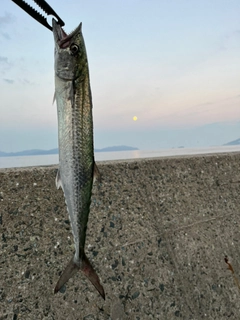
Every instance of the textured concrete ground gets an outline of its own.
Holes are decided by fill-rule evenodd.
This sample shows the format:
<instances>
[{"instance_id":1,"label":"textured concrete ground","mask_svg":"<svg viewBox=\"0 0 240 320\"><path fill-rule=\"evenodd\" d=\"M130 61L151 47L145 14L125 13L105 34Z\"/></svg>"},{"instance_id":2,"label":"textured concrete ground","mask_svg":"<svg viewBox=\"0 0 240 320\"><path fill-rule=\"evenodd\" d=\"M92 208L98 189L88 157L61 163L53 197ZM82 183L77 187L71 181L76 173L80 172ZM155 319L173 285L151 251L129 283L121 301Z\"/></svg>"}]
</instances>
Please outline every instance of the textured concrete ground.
<instances>
[{"instance_id":1,"label":"textured concrete ground","mask_svg":"<svg viewBox=\"0 0 240 320\"><path fill-rule=\"evenodd\" d=\"M94 186L86 247L86 253L100 276L106 292L106 301L103 301L95 289L80 272L68 282L62 292L54 295L53 290L59 276L74 252L73 241L62 191L55 188L56 167L44 167L0 170L0 319L48 320L77 319L91 320L98 319L168 319L240 319L240 232L240 153L227 154L114 162L99 163L99 168L102 174L102 184ZM226 255L231 266L224 261Z\"/></svg>"}]
</instances>

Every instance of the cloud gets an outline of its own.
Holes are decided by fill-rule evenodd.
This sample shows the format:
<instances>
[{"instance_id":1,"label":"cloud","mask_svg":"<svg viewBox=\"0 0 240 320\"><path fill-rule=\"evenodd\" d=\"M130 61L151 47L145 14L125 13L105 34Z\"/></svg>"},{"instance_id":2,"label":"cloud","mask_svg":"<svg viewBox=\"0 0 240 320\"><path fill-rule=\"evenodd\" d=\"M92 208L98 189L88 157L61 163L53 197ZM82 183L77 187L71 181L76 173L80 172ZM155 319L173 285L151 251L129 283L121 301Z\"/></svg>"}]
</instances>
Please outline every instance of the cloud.
<instances>
[{"instance_id":1,"label":"cloud","mask_svg":"<svg viewBox=\"0 0 240 320\"><path fill-rule=\"evenodd\" d=\"M30 86L35 85L35 83L30 81L26 79L22 79L18 78L16 81L12 79L4 78L2 80L7 83L10 84L16 83L16 82L21 84L24 85Z\"/></svg>"},{"instance_id":2,"label":"cloud","mask_svg":"<svg viewBox=\"0 0 240 320\"><path fill-rule=\"evenodd\" d=\"M1 56L0 57L0 72L1 74L5 74L9 69L12 65L9 61L7 57Z\"/></svg>"},{"instance_id":3,"label":"cloud","mask_svg":"<svg viewBox=\"0 0 240 320\"><path fill-rule=\"evenodd\" d=\"M9 13L7 12L5 12L4 16L0 16L0 28L7 24L12 23L14 20L13 16Z\"/></svg>"},{"instance_id":4,"label":"cloud","mask_svg":"<svg viewBox=\"0 0 240 320\"><path fill-rule=\"evenodd\" d=\"M240 37L240 30L238 29L237 29L233 31L232 32L225 35L225 39L227 39L227 40L232 38L233 37Z\"/></svg>"},{"instance_id":5,"label":"cloud","mask_svg":"<svg viewBox=\"0 0 240 320\"><path fill-rule=\"evenodd\" d=\"M7 64L9 64L8 59L7 57L0 56L0 63Z\"/></svg>"},{"instance_id":6,"label":"cloud","mask_svg":"<svg viewBox=\"0 0 240 320\"><path fill-rule=\"evenodd\" d=\"M11 84L15 83L14 82L14 80L10 79L3 79L6 83Z\"/></svg>"},{"instance_id":7,"label":"cloud","mask_svg":"<svg viewBox=\"0 0 240 320\"><path fill-rule=\"evenodd\" d=\"M240 34L240 29L237 29L224 35L222 39L221 44L219 48L220 51L225 51L229 49L235 48L239 48Z\"/></svg>"},{"instance_id":8,"label":"cloud","mask_svg":"<svg viewBox=\"0 0 240 320\"><path fill-rule=\"evenodd\" d=\"M18 79L19 82L24 85L35 85L35 83L28 80L24 78L25 79Z\"/></svg>"},{"instance_id":9,"label":"cloud","mask_svg":"<svg viewBox=\"0 0 240 320\"><path fill-rule=\"evenodd\" d=\"M8 33L2 32L1 34L3 38L7 39L5 40L10 40L11 39Z\"/></svg>"}]
</instances>

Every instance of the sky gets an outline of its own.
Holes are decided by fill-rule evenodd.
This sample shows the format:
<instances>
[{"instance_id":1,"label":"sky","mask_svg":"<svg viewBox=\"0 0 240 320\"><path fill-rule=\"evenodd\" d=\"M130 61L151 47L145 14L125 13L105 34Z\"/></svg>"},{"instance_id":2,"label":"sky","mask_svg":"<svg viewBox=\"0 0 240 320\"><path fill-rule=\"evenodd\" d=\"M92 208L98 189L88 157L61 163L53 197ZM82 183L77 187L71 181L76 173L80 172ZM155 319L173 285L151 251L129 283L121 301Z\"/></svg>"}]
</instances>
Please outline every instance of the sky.
<instances>
[{"instance_id":1,"label":"sky","mask_svg":"<svg viewBox=\"0 0 240 320\"><path fill-rule=\"evenodd\" d=\"M71 32L81 21L88 56L93 103L94 129L95 148L119 145L135 146L142 150L154 150L181 146L190 147L201 147L219 145L240 138L240 0L100 0L75 0L67 1L47 0L65 22L65 32ZM54 88L54 44L52 32L38 23L10 0L1 0L0 31L0 151L11 152L30 149L51 149L57 147L57 105L53 104ZM32 0L25 0L30 4L39 10ZM134 115L138 120L133 120Z\"/></svg>"}]
</instances>

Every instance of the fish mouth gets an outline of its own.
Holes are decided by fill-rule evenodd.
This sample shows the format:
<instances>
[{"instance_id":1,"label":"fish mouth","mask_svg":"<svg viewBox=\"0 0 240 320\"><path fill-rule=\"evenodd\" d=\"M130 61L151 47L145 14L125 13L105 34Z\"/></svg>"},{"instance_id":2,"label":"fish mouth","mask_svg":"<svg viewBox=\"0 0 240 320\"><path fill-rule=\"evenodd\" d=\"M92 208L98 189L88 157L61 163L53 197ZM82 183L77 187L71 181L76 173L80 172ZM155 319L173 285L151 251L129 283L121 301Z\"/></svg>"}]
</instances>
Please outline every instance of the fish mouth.
<instances>
[{"instance_id":1,"label":"fish mouth","mask_svg":"<svg viewBox=\"0 0 240 320\"><path fill-rule=\"evenodd\" d=\"M78 27L69 34L66 33L63 29L57 22L53 17L52 21L52 25L54 37L55 41L61 49L67 48L70 44L70 42L73 36L75 36L79 31L80 33L81 29L82 23L79 24Z\"/></svg>"}]
</instances>

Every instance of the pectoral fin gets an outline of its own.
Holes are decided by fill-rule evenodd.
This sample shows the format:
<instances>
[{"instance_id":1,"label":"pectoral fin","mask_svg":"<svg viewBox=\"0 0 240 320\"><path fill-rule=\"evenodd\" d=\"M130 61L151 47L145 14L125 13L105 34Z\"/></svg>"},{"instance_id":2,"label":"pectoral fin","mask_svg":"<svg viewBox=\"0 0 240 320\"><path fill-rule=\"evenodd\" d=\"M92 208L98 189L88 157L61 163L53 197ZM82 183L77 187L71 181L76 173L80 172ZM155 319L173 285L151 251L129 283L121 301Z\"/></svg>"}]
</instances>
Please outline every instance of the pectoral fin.
<instances>
[{"instance_id":1,"label":"pectoral fin","mask_svg":"<svg viewBox=\"0 0 240 320\"><path fill-rule=\"evenodd\" d=\"M52 103L53 105L56 99L56 92L54 92L54 94Z\"/></svg>"}]
</instances>

